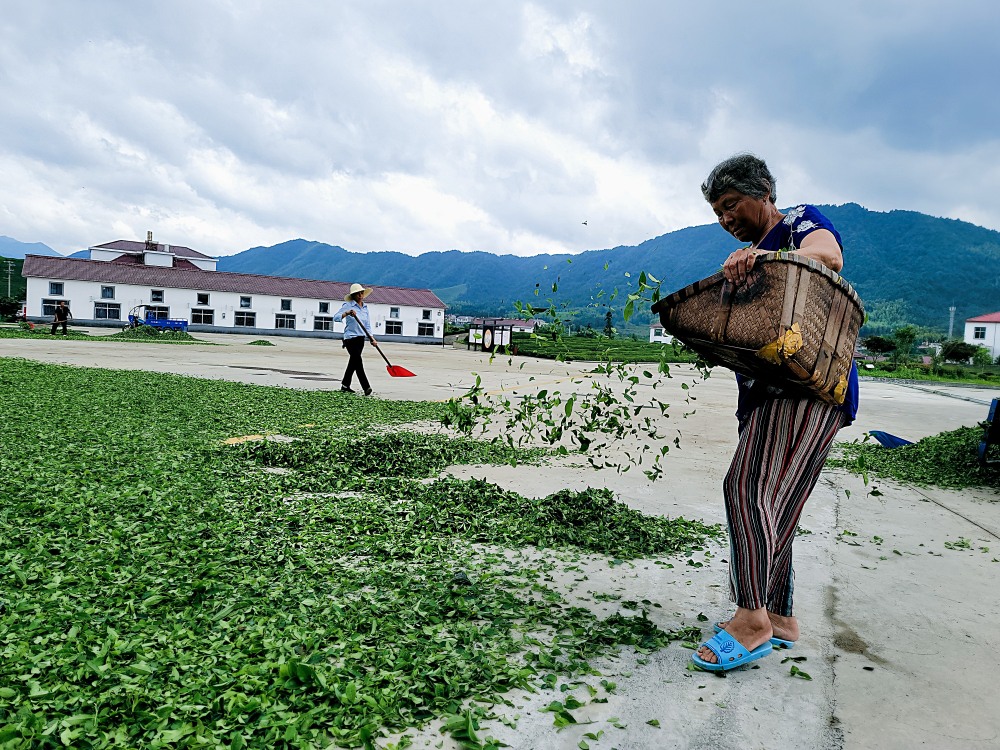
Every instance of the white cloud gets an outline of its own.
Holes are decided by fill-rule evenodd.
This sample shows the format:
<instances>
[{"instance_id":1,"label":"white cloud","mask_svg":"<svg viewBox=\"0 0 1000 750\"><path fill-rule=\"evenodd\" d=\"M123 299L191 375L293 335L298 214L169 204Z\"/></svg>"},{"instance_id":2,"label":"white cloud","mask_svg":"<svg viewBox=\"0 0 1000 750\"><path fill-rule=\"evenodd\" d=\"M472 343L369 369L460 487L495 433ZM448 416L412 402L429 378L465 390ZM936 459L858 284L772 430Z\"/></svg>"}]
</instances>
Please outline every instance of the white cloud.
<instances>
[{"instance_id":1,"label":"white cloud","mask_svg":"<svg viewBox=\"0 0 1000 750\"><path fill-rule=\"evenodd\" d=\"M566 252L636 243L667 231L713 219L697 188L717 159L748 149L767 157L779 179L779 202L857 202L876 209L906 208L1000 227L1000 209L993 204L1000 144L994 134L1000 99L988 96L999 56L990 36L1000 12L990 0L960 0L948 8L890 0L809 7L783 0L763 10L730 0L701 6L677 2L574 2L547 0L509 4L370 2L177 2L157 5L42 0L9 8L0 29L0 129L0 233L69 251L114 238L144 238L147 228L166 241L220 255L301 236L359 250L482 250L519 253Z\"/></svg>"}]
</instances>

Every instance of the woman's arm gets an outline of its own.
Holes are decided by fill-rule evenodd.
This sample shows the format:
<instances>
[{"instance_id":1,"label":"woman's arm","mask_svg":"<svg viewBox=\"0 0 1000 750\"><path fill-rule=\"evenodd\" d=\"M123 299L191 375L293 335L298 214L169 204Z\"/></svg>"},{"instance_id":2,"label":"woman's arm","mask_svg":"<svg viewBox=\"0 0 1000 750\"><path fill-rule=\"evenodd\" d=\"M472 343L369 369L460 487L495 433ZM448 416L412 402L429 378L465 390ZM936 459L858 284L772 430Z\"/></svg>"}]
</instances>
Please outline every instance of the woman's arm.
<instances>
[{"instance_id":1,"label":"woman's arm","mask_svg":"<svg viewBox=\"0 0 1000 750\"><path fill-rule=\"evenodd\" d=\"M353 304L349 302L342 305L338 312L334 314L333 319L337 322L341 322L345 314L353 314L351 308Z\"/></svg>"},{"instance_id":2,"label":"woman's arm","mask_svg":"<svg viewBox=\"0 0 1000 750\"><path fill-rule=\"evenodd\" d=\"M799 254L819 262L836 272L840 272L843 267L843 257L841 249L833 233L826 229L816 229L804 237L797 251Z\"/></svg>"}]
</instances>

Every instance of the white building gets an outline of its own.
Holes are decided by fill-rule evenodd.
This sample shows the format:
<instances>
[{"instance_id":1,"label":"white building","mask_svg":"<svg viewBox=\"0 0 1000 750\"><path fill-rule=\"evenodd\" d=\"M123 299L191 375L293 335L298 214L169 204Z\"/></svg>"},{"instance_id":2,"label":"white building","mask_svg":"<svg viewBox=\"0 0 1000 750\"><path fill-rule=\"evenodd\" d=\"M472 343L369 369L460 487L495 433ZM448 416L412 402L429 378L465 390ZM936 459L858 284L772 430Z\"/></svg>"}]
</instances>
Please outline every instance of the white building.
<instances>
[{"instance_id":1,"label":"white building","mask_svg":"<svg viewBox=\"0 0 1000 750\"><path fill-rule=\"evenodd\" d=\"M506 346L511 344L511 338L513 333L534 333L536 328L544 323L542 321L534 319L482 318L476 318L471 321L467 342L471 345L484 346L488 351L494 346Z\"/></svg>"},{"instance_id":2,"label":"white building","mask_svg":"<svg viewBox=\"0 0 1000 750\"><path fill-rule=\"evenodd\" d=\"M153 243L151 237L146 242L118 241L89 248L89 258L69 258L27 255L21 272L27 279L27 319L48 323L59 300L67 302L76 324L123 326L131 310L142 304L156 317L187 320L190 331L341 338L345 324L333 321L351 283L223 272L216 271L216 260L188 248ZM444 332L444 304L431 290L375 286L365 301L370 308L371 333L379 338L412 343L442 343Z\"/></svg>"},{"instance_id":3,"label":"white building","mask_svg":"<svg viewBox=\"0 0 1000 750\"><path fill-rule=\"evenodd\" d=\"M965 323L965 330L964 341L969 344L986 347L990 350L991 356L995 361L1000 354L1000 311L967 319Z\"/></svg>"},{"instance_id":4,"label":"white building","mask_svg":"<svg viewBox=\"0 0 1000 750\"><path fill-rule=\"evenodd\" d=\"M659 322L650 323L649 342L652 343L671 343L675 340L673 336L665 332L662 326Z\"/></svg>"}]
</instances>

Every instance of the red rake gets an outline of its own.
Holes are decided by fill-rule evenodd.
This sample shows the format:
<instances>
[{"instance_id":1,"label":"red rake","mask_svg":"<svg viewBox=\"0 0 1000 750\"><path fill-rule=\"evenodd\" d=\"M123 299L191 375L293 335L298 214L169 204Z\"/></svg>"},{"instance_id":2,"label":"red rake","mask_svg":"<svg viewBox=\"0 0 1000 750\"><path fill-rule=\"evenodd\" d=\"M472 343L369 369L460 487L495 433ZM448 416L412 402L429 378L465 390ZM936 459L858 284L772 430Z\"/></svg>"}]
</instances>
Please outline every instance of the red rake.
<instances>
[{"instance_id":1,"label":"red rake","mask_svg":"<svg viewBox=\"0 0 1000 750\"><path fill-rule=\"evenodd\" d=\"M372 337L364 326L356 316L355 319L373 345L378 351L387 364L387 371L390 376L395 377L415 377L415 374L401 366L392 365L377 343L375 343Z\"/></svg>"}]
</instances>

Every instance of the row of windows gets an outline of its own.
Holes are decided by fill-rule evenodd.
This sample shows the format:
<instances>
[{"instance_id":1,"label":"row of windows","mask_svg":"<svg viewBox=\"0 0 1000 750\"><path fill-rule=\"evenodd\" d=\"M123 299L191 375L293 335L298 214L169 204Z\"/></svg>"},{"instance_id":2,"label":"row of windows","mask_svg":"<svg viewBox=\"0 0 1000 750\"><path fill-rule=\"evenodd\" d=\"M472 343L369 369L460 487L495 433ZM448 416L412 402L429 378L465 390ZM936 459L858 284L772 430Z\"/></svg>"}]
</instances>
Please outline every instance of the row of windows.
<instances>
[{"instance_id":1,"label":"row of windows","mask_svg":"<svg viewBox=\"0 0 1000 750\"><path fill-rule=\"evenodd\" d=\"M49 282L49 295L54 296L64 296L64 284L60 282ZM101 299L110 300L115 300L115 286L101 286ZM207 308L211 303L210 294L198 292L196 296L196 305ZM150 293L150 303L161 303L165 301L164 290L158 290L152 289ZM241 309L252 309L252 296L240 296L239 305ZM318 305L318 313L327 316L330 312L330 302L320 301ZM292 299L280 299L280 307L281 311L292 311ZM389 319L396 319L400 317L400 307L390 307ZM431 320L433 311L425 308L422 312L422 320ZM315 330L329 330L329 328L318 328Z\"/></svg>"},{"instance_id":2,"label":"row of windows","mask_svg":"<svg viewBox=\"0 0 1000 750\"><path fill-rule=\"evenodd\" d=\"M121 305L118 303L94 302L94 318L100 320L121 320ZM190 323L204 325L214 325L214 309L192 308ZM234 312L234 327L256 327L256 312ZM296 329L295 314L279 313L275 315L274 329ZM333 331L333 316L315 316L313 320L313 331ZM164 306L150 306L146 308L153 319L169 319L169 308ZM386 321L385 335L402 335L402 321ZM43 299L42 304L42 316L53 316L58 301L53 299ZM434 336L434 323L418 322L418 336Z\"/></svg>"}]
</instances>

